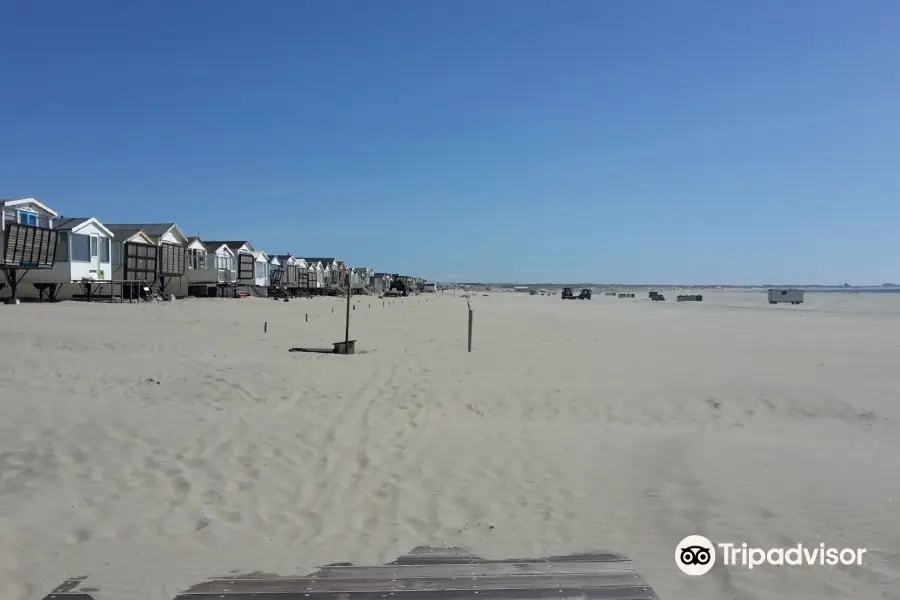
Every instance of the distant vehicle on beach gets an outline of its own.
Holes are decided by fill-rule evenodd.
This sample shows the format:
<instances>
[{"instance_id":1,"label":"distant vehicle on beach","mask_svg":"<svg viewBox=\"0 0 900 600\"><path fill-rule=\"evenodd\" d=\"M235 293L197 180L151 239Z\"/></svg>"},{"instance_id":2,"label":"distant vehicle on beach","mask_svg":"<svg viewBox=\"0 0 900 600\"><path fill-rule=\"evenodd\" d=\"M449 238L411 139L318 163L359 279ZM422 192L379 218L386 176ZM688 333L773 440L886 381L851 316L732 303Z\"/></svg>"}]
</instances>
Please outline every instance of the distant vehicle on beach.
<instances>
[{"instance_id":1,"label":"distant vehicle on beach","mask_svg":"<svg viewBox=\"0 0 900 600\"><path fill-rule=\"evenodd\" d=\"M797 305L803 303L804 299L804 294L803 290L797 289L768 289L768 301L770 304L785 303L789 303L793 305Z\"/></svg>"}]
</instances>

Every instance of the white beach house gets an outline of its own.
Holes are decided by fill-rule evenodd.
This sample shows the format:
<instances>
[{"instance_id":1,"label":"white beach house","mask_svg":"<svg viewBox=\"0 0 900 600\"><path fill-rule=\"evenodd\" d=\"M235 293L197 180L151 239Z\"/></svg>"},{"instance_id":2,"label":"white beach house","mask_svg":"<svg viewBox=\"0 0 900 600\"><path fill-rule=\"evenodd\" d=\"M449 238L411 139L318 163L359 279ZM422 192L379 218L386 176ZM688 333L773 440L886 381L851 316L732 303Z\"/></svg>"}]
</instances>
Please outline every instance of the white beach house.
<instances>
[{"instance_id":1,"label":"white beach house","mask_svg":"<svg viewBox=\"0 0 900 600\"><path fill-rule=\"evenodd\" d=\"M196 237L188 239L186 261L187 265L188 295L199 297L209 297L233 295L233 289L237 280L236 261L235 254L224 242L204 242ZM230 288L232 294L227 293Z\"/></svg>"},{"instance_id":2,"label":"white beach house","mask_svg":"<svg viewBox=\"0 0 900 600\"><path fill-rule=\"evenodd\" d=\"M327 257L325 258L306 258L307 262L312 266L318 263L321 267L324 281L317 287L318 293L332 293L337 288L343 287L345 284L344 277L347 271L346 265L341 261L334 258Z\"/></svg>"},{"instance_id":3,"label":"white beach house","mask_svg":"<svg viewBox=\"0 0 900 600\"><path fill-rule=\"evenodd\" d=\"M83 218L59 218L54 220L54 228L57 232L57 244L53 269L35 271L28 277L33 284L57 284L57 288L47 287L52 298L62 300L77 297L97 294L109 296L112 291L111 281L112 277L111 244L114 234L96 218L92 217Z\"/></svg>"},{"instance_id":4,"label":"white beach house","mask_svg":"<svg viewBox=\"0 0 900 600\"><path fill-rule=\"evenodd\" d=\"M266 296L269 283L269 268L270 258L266 252L262 251L254 251L253 254L255 262L254 273L254 282L255 292L262 296Z\"/></svg>"},{"instance_id":5,"label":"white beach house","mask_svg":"<svg viewBox=\"0 0 900 600\"><path fill-rule=\"evenodd\" d=\"M305 273L306 266L305 261L290 254L280 254L273 257L272 262L277 261L281 274L280 282L283 288L292 293L298 289L300 280L299 275L301 270Z\"/></svg>"},{"instance_id":6,"label":"white beach house","mask_svg":"<svg viewBox=\"0 0 900 600\"><path fill-rule=\"evenodd\" d=\"M218 246L224 244L233 252L235 257L236 283L239 291L264 295L265 291L258 288L258 282L265 282L268 278L268 257L263 258L265 253L259 254L248 240L238 241L209 241L205 244ZM259 257L263 265L262 272L258 273L257 263Z\"/></svg>"},{"instance_id":7,"label":"white beach house","mask_svg":"<svg viewBox=\"0 0 900 600\"><path fill-rule=\"evenodd\" d=\"M315 295L324 293L326 285L326 269L321 260L314 258L306 258L302 260L307 264L308 280L308 285L309 293Z\"/></svg>"},{"instance_id":8,"label":"white beach house","mask_svg":"<svg viewBox=\"0 0 900 600\"><path fill-rule=\"evenodd\" d=\"M109 281L112 277L111 252L112 232L95 217L71 218L48 217L48 215L57 213L29 198L25 205L29 208L22 209L23 204L14 204L18 224L48 227L51 223L56 235L56 245L51 268L29 270L27 279L22 281L16 295L21 298L46 298L50 300L64 300L76 297L97 294L109 295L111 291ZM4 206L5 213L9 210Z\"/></svg>"}]
</instances>

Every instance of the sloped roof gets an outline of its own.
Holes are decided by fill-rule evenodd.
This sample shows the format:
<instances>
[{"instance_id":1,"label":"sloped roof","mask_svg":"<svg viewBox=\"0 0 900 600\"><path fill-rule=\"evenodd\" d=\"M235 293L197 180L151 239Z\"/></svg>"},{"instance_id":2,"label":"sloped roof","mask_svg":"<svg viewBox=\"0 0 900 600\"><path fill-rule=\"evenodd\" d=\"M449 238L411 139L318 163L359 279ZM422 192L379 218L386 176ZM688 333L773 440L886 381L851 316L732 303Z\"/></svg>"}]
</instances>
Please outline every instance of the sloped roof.
<instances>
[{"instance_id":1,"label":"sloped roof","mask_svg":"<svg viewBox=\"0 0 900 600\"><path fill-rule=\"evenodd\" d=\"M143 233L146 237L147 233L138 226L130 225L106 224L106 227L113 233L116 238L122 238L124 239L129 238L138 233Z\"/></svg>"},{"instance_id":2,"label":"sloped roof","mask_svg":"<svg viewBox=\"0 0 900 600\"><path fill-rule=\"evenodd\" d=\"M114 233L98 220L94 217L86 217L82 218L63 218L55 219L53 225L54 229L63 231L72 230L90 222L95 225L109 237L115 237Z\"/></svg>"},{"instance_id":3,"label":"sloped roof","mask_svg":"<svg viewBox=\"0 0 900 600\"><path fill-rule=\"evenodd\" d=\"M108 224L107 227L111 229L116 228L120 228L124 230L142 231L149 236L154 237L159 237L165 234L170 229L177 224L173 222L167 223L156 223L134 224Z\"/></svg>"},{"instance_id":4,"label":"sloped roof","mask_svg":"<svg viewBox=\"0 0 900 600\"><path fill-rule=\"evenodd\" d=\"M53 216L54 218L58 216L58 212L52 209L42 202L32 197L26 198L14 198L0 199L0 206L8 205L13 206L24 203L34 203Z\"/></svg>"},{"instance_id":5,"label":"sloped roof","mask_svg":"<svg viewBox=\"0 0 900 600\"><path fill-rule=\"evenodd\" d=\"M234 256L235 252L229 247L227 245L220 242L203 242L204 245L208 252L214 253L223 247Z\"/></svg>"},{"instance_id":6,"label":"sloped roof","mask_svg":"<svg viewBox=\"0 0 900 600\"><path fill-rule=\"evenodd\" d=\"M187 245L189 246L195 243L200 243L203 248L208 252L216 252L219 248L223 246L224 244L220 242L206 242L202 240L197 236L192 236L187 238Z\"/></svg>"},{"instance_id":7,"label":"sloped roof","mask_svg":"<svg viewBox=\"0 0 900 600\"><path fill-rule=\"evenodd\" d=\"M329 265L337 261L335 258L304 258L308 262L321 262L324 266Z\"/></svg>"},{"instance_id":8,"label":"sloped roof","mask_svg":"<svg viewBox=\"0 0 900 600\"><path fill-rule=\"evenodd\" d=\"M255 251L249 241L208 241L204 243L217 246L226 245L230 249L235 252L245 245L249 247L251 251Z\"/></svg>"},{"instance_id":9,"label":"sloped roof","mask_svg":"<svg viewBox=\"0 0 900 600\"><path fill-rule=\"evenodd\" d=\"M54 229L61 230L70 230L83 224L90 220L89 216L84 218L59 218L54 221Z\"/></svg>"},{"instance_id":10,"label":"sloped roof","mask_svg":"<svg viewBox=\"0 0 900 600\"><path fill-rule=\"evenodd\" d=\"M193 236L186 238L186 245L189 249L192 245L197 245L204 250L208 251L207 245L197 236Z\"/></svg>"},{"instance_id":11,"label":"sloped roof","mask_svg":"<svg viewBox=\"0 0 900 600\"><path fill-rule=\"evenodd\" d=\"M161 238L165 233L174 228L178 235L183 239L187 240L187 238L174 222L166 223L143 223L131 224L123 223L105 224L107 228L114 232L116 237L128 237L139 231L143 232L147 236L153 238Z\"/></svg>"}]
</instances>

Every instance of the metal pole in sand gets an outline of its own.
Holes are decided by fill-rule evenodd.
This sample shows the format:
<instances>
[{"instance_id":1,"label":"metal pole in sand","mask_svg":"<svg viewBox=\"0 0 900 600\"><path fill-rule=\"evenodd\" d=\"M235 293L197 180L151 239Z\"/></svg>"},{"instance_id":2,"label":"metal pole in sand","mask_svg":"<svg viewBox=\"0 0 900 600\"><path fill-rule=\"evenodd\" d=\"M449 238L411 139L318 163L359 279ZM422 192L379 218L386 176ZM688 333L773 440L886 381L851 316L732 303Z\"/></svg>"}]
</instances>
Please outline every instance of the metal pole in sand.
<instances>
[{"instance_id":1,"label":"metal pole in sand","mask_svg":"<svg viewBox=\"0 0 900 600\"><path fill-rule=\"evenodd\" d=\"M349 344L350 313L351 307L351 280L349 270L347 276L347 286L346 290L347 296L346 314L345 331L345 349Z\"/></svg>"}]
</instances>

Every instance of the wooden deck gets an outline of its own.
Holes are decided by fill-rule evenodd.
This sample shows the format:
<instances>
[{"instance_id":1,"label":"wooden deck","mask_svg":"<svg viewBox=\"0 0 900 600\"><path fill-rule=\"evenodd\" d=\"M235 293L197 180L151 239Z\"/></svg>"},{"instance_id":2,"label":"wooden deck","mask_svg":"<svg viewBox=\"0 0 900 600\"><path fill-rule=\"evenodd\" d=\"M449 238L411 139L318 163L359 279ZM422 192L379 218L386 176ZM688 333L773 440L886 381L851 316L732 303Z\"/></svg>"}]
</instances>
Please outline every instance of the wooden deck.
<instances>
[{"instance_id":1,"label":"wooden deck","mask_svg":"<svg viewBox=\"0 0 900 600\"><path fill-rule=\"evenodd\" d=\"M343 563L328 565L307 576L290 577L261 573L216 577L198 584L176 596L175 600L383 600L429 600L433 599L504 600L584 599L599 600L658 600L658 596L626 557L609 553L554 556L537 559L488 560L475 556L460 548L418 547L388 565L366 567ZM66 581L43 600L93 600L88 589L79 590L86 578L76 578Z\"/></svg>"}]
</instances>

